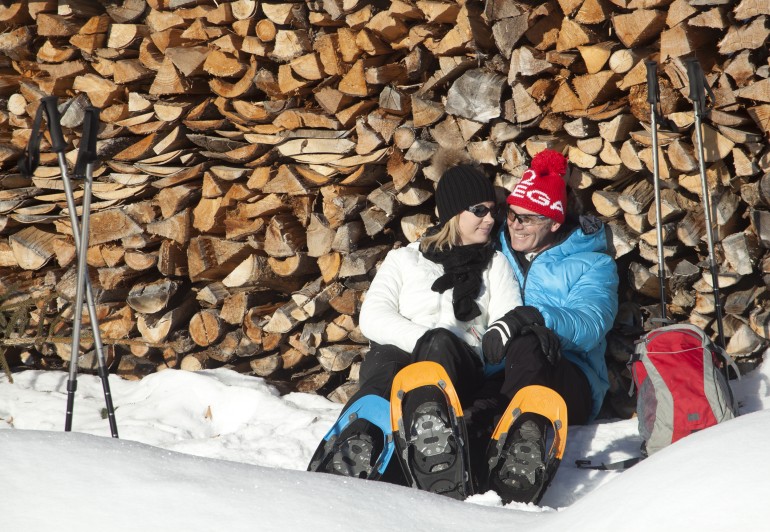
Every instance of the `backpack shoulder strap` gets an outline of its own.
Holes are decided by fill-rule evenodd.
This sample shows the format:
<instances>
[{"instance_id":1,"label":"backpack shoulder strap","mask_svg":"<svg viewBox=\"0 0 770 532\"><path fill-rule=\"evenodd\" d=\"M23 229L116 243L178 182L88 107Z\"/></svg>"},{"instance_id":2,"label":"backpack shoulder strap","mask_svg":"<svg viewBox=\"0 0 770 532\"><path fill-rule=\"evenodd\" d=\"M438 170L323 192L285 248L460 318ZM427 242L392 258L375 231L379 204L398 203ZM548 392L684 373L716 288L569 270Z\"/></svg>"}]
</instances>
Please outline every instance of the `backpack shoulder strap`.
<instances>
[{"instance_id":1,"label":"backpack shoulder strap","mask_svg":"<svg viewBox=\"0 0 770 532\"><path fill-rule=\"evenodd\" d=\"M594 466L590 460L580 459L575 462L578 469L583 469L607 471L623 471L642 461L645 457L635 457L617 462L607 463L602 463Z\"/></svg>"}]
</instances>

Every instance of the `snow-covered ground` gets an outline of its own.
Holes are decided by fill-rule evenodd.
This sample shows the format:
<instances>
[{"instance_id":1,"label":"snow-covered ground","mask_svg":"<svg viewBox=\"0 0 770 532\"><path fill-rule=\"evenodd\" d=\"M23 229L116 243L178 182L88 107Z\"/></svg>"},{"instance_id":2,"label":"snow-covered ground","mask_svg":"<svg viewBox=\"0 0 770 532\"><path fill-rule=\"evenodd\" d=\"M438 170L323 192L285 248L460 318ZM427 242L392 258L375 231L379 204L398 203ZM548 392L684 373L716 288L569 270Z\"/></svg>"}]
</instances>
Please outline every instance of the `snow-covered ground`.
<instances>
[{"instance_id":1,"label":"snow-covered ground","mask_svg":"<svg viewBox=\"0 0 770 532\"><path fill-rule=\"evenodd\" d=\"M540 507L513 503L504 507L495 493L478 494L462 502L398 486L304 472L312 451L340 412L341 406L314 395L293 393L283 396L262 380L223 369L196 373L167 370L134 382L110 376L120 439L110 439L101 384L96 376L79 375L72 433L64 433L67 373L30 371L14 374L14 384L0 375L0 430L0 466L0 530L9 532L90 531L316 531L469 530L480 531L525 530L529 531L672 530L688 526L697 530L770 530L770 385L770 362L733 384L744 416L684 439L623 473L580 470L573 464L584 457L600 463L637 455L640 441L635 420L607 421L570 429L566 456Z\"/></svg>"}]
</instances>

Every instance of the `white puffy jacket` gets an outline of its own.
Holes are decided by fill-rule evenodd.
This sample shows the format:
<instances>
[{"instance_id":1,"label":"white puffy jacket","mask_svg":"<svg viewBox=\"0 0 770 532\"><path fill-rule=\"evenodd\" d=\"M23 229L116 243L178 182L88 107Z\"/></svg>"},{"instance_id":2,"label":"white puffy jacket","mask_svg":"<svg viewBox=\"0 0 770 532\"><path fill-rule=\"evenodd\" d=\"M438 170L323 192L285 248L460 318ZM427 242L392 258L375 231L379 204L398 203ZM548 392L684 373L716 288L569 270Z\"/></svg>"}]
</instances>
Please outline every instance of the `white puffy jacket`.
<instances>
[{"instance_id":1,"label":"white puffy jacket","mask_svg":"<svg viewBox=\"0 0 770 532\"><path fill-rule=\"evenodd\" d=\"M499 252L495 253L488 267L483 273L483 285L476 301L481 311L480 315L470 322L458 321L454 314L452 299L453 288L440 294L431 290L433 282L444 273L444 267L425 258L419 250L419 243L415 242L405 247L390 251L380 266L367 293L360 312L359 323L361 331L368 339L377 343L394 345L408 352L412 352L418 339L429 330L442 327L451 331L473 348L481 358L481 337L491 323L522 303L519 284L507 259Z\"/></svg>"}]
</instances>

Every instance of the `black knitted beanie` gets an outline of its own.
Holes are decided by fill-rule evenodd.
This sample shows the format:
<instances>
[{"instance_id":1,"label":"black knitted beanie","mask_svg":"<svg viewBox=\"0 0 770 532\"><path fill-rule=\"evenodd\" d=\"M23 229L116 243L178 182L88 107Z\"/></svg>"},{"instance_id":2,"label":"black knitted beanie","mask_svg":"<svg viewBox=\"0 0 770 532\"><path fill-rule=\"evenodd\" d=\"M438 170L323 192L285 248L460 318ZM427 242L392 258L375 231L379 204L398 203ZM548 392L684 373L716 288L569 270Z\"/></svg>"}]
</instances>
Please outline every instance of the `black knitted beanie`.
<instances>
[{"instance_id":1,"label":"black knitted beanie","mask_svg":"<svg viewBox=\"0 0 770 532\"><path fill-rule=\"evenodd\" d=\"M436 203L438 210L439 222L442 226L453 217L469 207L487 201L496 201L495 189L487 176L475 166L464 164L453 167L445 171L438 183L435 196Z\"/></svg>"}]
</instances>

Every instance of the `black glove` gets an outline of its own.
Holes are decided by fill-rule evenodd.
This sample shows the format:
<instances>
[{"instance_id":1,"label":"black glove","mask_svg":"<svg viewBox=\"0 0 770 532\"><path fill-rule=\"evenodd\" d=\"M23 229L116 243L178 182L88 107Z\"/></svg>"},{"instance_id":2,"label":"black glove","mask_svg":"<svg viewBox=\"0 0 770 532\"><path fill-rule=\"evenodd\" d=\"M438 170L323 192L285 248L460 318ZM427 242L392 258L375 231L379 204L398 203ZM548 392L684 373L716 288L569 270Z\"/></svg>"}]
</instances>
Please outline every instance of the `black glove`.
<instances>
[{"instance_id":1,"label":"black glove","mask_svg":"<svg viewBox=\"0 0 770 532\"><path fill-rule=\"evenodd\" d=\"M530 334L535 336L540 344L542 354L551 365L555 366L561 358L560 340L556 334L549 328L541 325L533 324L522 328L521 335Z\"/></svg>"},{"instance_id":2,"label":"black glove","mask_svg":"<svg viewBox=\"0 0 770 532\"><path fill-rule=\"evenodd\" d=\"M485 359L491 364L497 364L502 361L505 354L505 349L509 340L520 335L523 328L534 324L544 326L545 324L543 317L536 307L528 306L520 306L510 311L501 318L492 323L485 333L482 339L482 349Z\"/></svg>"}]
</instances>

